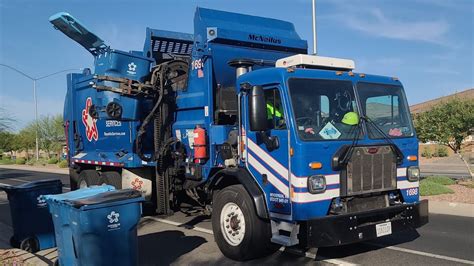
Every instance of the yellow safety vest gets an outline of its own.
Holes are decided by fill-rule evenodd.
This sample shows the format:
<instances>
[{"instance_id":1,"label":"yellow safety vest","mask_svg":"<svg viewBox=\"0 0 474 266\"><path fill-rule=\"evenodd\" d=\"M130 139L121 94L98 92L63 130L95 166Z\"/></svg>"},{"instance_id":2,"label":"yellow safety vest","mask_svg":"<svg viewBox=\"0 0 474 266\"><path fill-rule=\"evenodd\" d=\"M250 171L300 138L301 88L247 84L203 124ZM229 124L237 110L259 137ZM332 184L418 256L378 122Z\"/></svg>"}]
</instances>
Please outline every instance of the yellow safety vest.
<instances>
[{"instance_id":1,"label":"yellow safety vest","mask_svg":"<svg viewBox=\"0 0 474 266\"><path fill-rule=\"evenodd\" d=\"M273 119L273 115L275 114L275 116L279 118L283 118L283 115L281 111L279 110L275 110L275 109L271 103L267 103L266 105L267 109L267 119Z\"/></svg>"}]
</instances>

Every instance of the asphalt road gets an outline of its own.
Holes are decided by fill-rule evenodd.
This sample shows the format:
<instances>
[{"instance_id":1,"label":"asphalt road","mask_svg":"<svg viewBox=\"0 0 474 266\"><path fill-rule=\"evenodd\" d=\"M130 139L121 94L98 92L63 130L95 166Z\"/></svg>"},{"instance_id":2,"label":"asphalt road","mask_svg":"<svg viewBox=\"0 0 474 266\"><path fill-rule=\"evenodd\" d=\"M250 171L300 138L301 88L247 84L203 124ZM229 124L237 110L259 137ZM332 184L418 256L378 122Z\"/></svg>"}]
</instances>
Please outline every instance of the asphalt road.
<instances>
[{"instance_id":1,"label":"asphalt road","mask_svg":"<svg viewBox=\"0 0 474 266\"><path fill-rule=\"evenodd\" d=\"M388 236L374 241L339 247L329 248L321 248L317 251L316 264L331 264L404 265L457 265L474 264L474 218L434 214L430 214L430 223L421 228L416 232L409 232L397 235ZM220 252L214 242L209 217L189 215L182 213L178 213L165 219L157 217L144 217L139 224L139 249L141 265L196 264L216 265L225 264L241 264L225 258ZM69 181L67 175L0 169L0 184L19 184L34 180L50 178L58 178L62 180L64 185L64 191L68 191L68 185ZM244 263L257 265L268 264L299 264L303 265L315 263L313 251L302 256L294 255L288 252L279 251L270 257ZM0 192L0 249L9 247L8 240L11 234L11 225L8 202L4 192Z\"/></svg>"},{"instance_id":2,"label":"asphalt road","mask_svg":"<svg viewBox=\"0 0 474 266\"><path fill-rule=\"evenodd\" d=\"M420 168L421 176L424 177L432 175L442 175L447 176L453 178L467 178L471 176L466 166L460 159L454 158L449 158L444 160L446 162L426 163L427 162L420 163ZM471 166L472 168L472 163Z\"/></svg>"}]
</instances>

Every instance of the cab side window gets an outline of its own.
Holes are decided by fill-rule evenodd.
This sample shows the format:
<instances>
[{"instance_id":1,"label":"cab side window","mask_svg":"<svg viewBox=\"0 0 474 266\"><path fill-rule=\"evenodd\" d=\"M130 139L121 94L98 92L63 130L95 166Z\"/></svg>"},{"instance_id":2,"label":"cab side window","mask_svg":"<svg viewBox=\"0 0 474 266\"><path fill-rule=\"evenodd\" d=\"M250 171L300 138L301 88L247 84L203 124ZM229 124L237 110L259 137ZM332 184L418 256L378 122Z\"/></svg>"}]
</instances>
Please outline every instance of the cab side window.
<instances>
[{"instance_id":1,"label":"cab side window","mask_svg":"<svg viewBox=\"0 0 474 266\"><path fill-rule=\"evenodd\" d=\"M270 89L265 89L265 100L266 104L267 116L268 125L269 129L286 129L286 124L284 114L284 110L279 91L275 88Z\"/></svg>"}]
</instances>

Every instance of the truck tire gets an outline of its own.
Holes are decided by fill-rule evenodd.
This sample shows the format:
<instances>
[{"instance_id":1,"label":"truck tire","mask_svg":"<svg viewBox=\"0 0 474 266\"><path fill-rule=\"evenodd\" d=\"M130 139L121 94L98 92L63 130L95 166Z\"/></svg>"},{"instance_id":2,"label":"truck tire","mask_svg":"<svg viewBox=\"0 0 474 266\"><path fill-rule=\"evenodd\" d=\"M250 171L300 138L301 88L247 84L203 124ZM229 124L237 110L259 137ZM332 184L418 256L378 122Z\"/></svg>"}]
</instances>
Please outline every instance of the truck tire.
<instances>
[{"instance_id":1,"label":"truck tire","mask_svg":"<svg viewBox=\"0 0 474 266\"><path fill-rule=\"evenodd\" d=\"M39 251L39 242L37 238L35 237L29 237L21 241L20 245L20 249L24 250L31 253L37 253L35 252Z\"/></svg>"},{"instance_id":2,"label":"truck tire","mask_svg":"<svg viewBox=\"0 0 474 266\"><path fill-rule=\"evenodd\" d=\"M271 243L271 229L269 221L265 221L257 216L254 204L248 193L243 186L239 184L226 187L218 192L213 201L212 226L216 243L223 254L228 258L239 261L243 261L265 256L274 253L279 247L278 245Z\"/></svg>"},{"instance_id":3,"label":"truck tire","mask_svg":"<svg viewBox=\"0 0 474 266\"><path fill-rule=\"evenodd\" d=\"M105 184L114 186L117 189L122 189L122 178L119 172L113 171L105 171L107 172L102 172L102 177L103 181Z\"/></svg>"},{"instance_id":4,"label":"truck tire","mask_svg":"<svg viewBox=\"0 0 474 266\"><path fill-rule=\"evenodd\" d=\"M80 172L78 177L76 186L80 189L81 188L89 187L95 185L100 185L102 182L98 172L95 170L87 169L89 170L83 170Z\"/></svg>"},{"instance_id":5,"label":"truck tire","mask_svg":"<svg viewBox=\"0 0 474 266\"><path fill-rule=\"evenodd\" d=\"M79 174L78 171L75 170L77 169L69 168L69 172L70 188L73 192L73 190L77 190L79 188L78 183Z\"/></svg>"}]
</instances>

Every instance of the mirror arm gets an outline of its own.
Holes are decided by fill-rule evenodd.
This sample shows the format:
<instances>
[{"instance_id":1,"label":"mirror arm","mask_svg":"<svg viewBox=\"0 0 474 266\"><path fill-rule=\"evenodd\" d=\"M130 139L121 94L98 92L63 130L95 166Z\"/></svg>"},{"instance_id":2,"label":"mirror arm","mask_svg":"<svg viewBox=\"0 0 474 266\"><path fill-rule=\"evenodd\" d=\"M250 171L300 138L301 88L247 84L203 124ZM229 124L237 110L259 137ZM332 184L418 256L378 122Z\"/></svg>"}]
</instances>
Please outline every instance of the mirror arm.
<instances>
[{"instance_id":1,"label":"mirror arm","mask_svg":"<svg viewBox=\"0 0 474 266\"><path fill-rule=\"evenodd\" d=\"M258 131L259 137L260 137L266 146L266 148L270 151L272 151L279 148L279 140L277 136L269 136L266 131Z\"/></svg>"}]
</instances>

